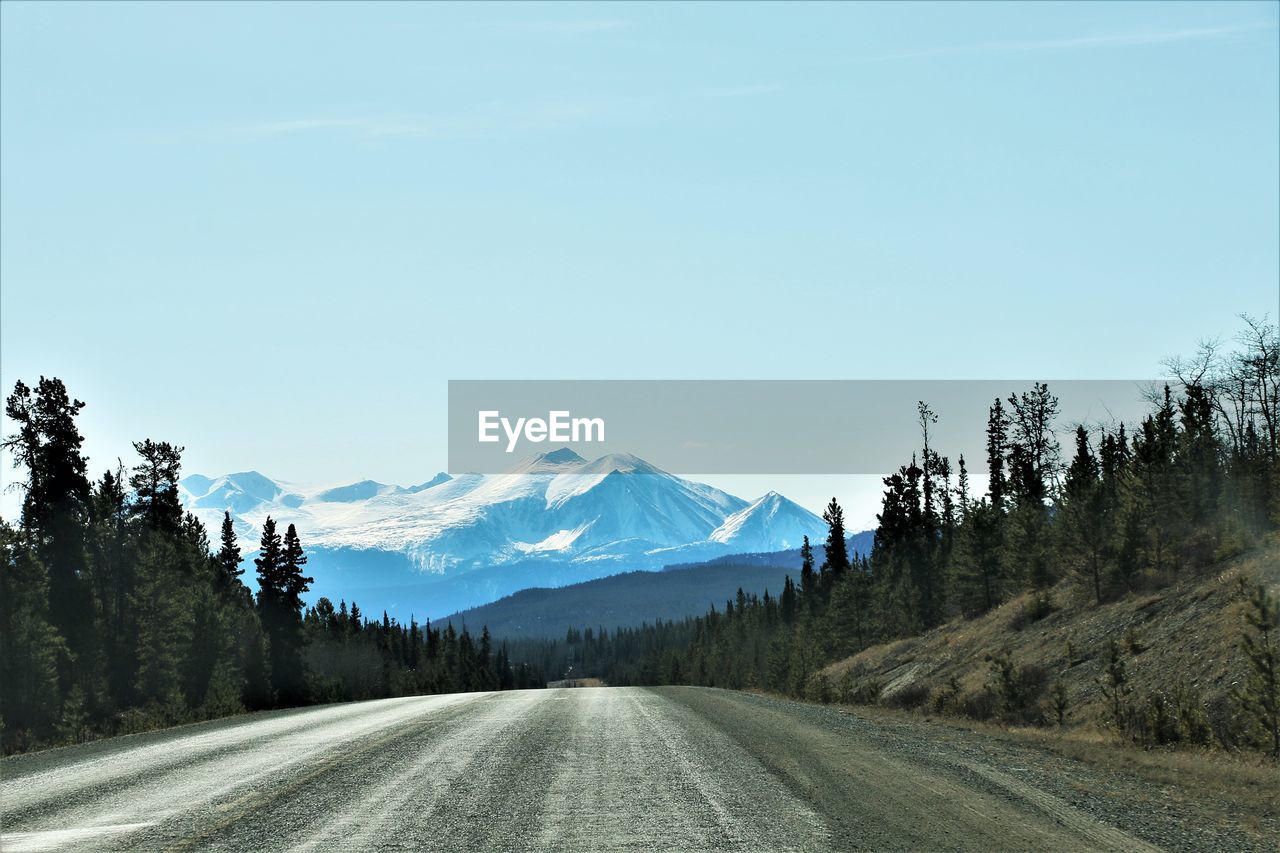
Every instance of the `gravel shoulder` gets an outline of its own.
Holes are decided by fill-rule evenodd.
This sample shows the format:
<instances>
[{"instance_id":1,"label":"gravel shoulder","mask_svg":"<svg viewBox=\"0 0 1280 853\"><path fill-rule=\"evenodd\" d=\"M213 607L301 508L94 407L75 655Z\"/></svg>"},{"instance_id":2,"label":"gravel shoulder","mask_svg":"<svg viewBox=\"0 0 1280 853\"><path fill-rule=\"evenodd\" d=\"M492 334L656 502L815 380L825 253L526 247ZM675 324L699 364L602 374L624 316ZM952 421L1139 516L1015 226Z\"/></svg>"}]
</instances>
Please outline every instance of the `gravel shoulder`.
<instances>
[{"instance_id":1,"label":"gravel shoulder","mask_svg":"<svg viewBox=\"0 0 1280 853\"><path fill-rule=\"evenodd\" d=\"M1079 848L1142 849L1145 845L1172 850L1275 850L1280 836L1280 782L1271 766L1254 766L1207 755L1146 753L1108 745L1064 742L1042 733L984 731L977 727L941 723L906 714L808 704L759 695L691 688L658 688L730 733L756 758L770 766L788 785L809 793L812 803L832 825L844 848L896 847L915 832L921 848ZM1022 835L1038 828L1041 817L1058 826L1060 837L1054 844ZM947 804L945 810L930 805L932 787ZM1008 830L985 842L981 834L1003 826ZM973 836L965 812L980 817ZM1001 801L1018 815L1011 827ZM892 822L889 836L881 840L874 834ZM914 780L917 793L900 780ZM867 815L863 807L868 801L876 804ZM874 767L893 770L876 775Z\"/></svg>"}]
</instances>

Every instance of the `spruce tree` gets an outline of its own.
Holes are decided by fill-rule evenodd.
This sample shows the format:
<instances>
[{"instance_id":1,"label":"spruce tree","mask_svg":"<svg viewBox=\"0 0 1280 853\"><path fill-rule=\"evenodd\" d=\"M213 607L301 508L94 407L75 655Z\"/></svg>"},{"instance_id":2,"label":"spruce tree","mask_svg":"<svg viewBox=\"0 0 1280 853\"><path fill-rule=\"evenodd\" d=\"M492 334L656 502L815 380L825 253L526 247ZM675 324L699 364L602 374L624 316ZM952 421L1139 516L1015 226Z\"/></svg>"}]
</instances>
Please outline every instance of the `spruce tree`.
<instances>
[{"instance_id":1,"label":"spruce tree","mask_svg":"<svg viewBox=\"0 0 1280 853\"><path fill-rule=\"evenodd\" d=\"M987 432L988 491L993 509L998 513L1004 513L1007 488L1005 469L1005 462L1008 451L1007 445L1009 423L1004 411L1002 401L997 397L989 410Z\"/></svg>"},{"instance_id":2,"label":"spruce tree","mask_svg":"<svg viewBox=\"0 0 1280 853\"><path fill-rule=\"evenodd\" d=\"M228 599L236 597L238 593L247 594L247 590L240 579L245 571L241 568L242 556L229 511L225 511L220 534L220 547L215 559L217 570L216 576L218 587Z\"/></svg>"},{"instance_id":3,"label":"spruce tree","mask_svg":"<svg viewBox=\"0 0 1280 853\"><path fill-rule=\"evenodd\" d=\"M290 576L285 557L285 547L274 520L269 515L264 522L259 548L259 555L254 561L257 572L259 590L257 596L258 613L268 640L271 686L281 704L290 705L297 703L300 699L298 687L302 679L301 642L301 603L297 599L296 584Z\"/></svg>"},{"instance_id":4,"label":"spruce tree","mask_svg":"<svg viewBox=\"0 0 1280 853\"><path fill-rule=\"evenodd\" d=\"M1076 433L1076 451L1066 475L1059 517L1060 538L1062 551L1073 564L1072 568L1086 579L1096 603L1101 604L1104 591L1104 578L1110 545L1113 538L1106 492L1099 478L1100 469L1089 442L1088 434L1083 426L1078 426Z\"/></svg>"},{"instance_id":5,"label":"spruce tree","mask_svg":"<svg viewBox=\"0 0 1280 853\"><path fill-rule=\"evenodd\" d=\"M5 413L14 425L0 446L12 453L15 466L26 469L21 524L28 541L48 577L48 619L60 636L66 640L70 654L63 669L62 691L70 690L72 678L90 676L98 644L94 635L93 603L89 580L89 559L86 542L90 488L86 474L87 461L81 450L83 440L75 421L85 404L70 397L61 379L41 377L34 391L20 380L6 402Z\"/></svg>"},{"instance_id":6,"label":"spruce tree","mask_svg":"<svg viewBox=\"0 0 1280 853\"><path fill-rule=\"evenodd\" d=\"M814 562L812 550L808 537L805 535L801 549L802 565L801 570L801 582L800 586L801 598L806 607L812 607L814 594L817 589L817 580L814 569Z\"/></svg>"},{"instance_id":7,"label":"spruce tree","mask_svg":"<svg viewBox=\"0 0 1280 853\"><path fill-rule=\"evenodd\" d=\"M49 734L60 700L57 673L58 658L64 654L63 641L48 618L48 575L22 534L0 518L0 685L0 714L5 751L38 742Z\"/></svg>"},{"instance_id":8,"label":"spruce tree","mask_svg":"<svg viewBox=\"0 0 1280 853\"><path fill-rule=\"evenodd\" d=\"M152 707L162 718L172 722L176 721L183 706L183 671L192 636L190 597L192 588L178 568L181 557L173 540L157 531L147 531L138 552L136 582L130 600L136 634L137 675L135 685L137 702Z\"/></svg>"},{"instance_id":9,"label":"spruce tree","mask_svg":"<svg viewBox=\"0 0 1280 853\"><path fill-rule=\"evenodd\" d=\"M828 526L828 532L825 545L825 558L821 568L821 574L829 592L830 585L846 573L850 565L845 534L843 511L834 496L821 516Z\"/></svg>"},{"instance_id":10,"label":"spruce tree","mask_svg":"<svg viewBox=\"0 0 1280 853\"><path fill-rule=\"evenodd\" d=\"M258 558L254 560L259 580L258 609L269 640L269 655L271 663L271 682L279 701L285 705L299 704L306 699L306 675L302 652L302 593L306 592L313 579L302 574L301 567L307 562L294 525L290 524L283 539L278 534L275 521L268 517L264 523Z\"/></svg>"},{"instance_id":11,"label":"spruce tree","mask_svg":"<svg viewBox=\"0 0 1280 853\"><path fill-rule=\"evenodd\" d=\"M1243 688L1237 692L1237 700L1263 733L1272 756L1280 759L1280 639L1280 604L1260 583L1252 591L1246 616L1248 630L1242 639L1241 646L1249 663L1250 671Z\"/></svg>"},{"instance_id":12,"label":"spruce tree","mask_svg":"<svg viewBox=\"0 0 1280 853\"><path fill-rule=\"evenodd\" d=\"M133 511L153 529L175 534L182 525L183 514L178 492L182 448L166 442L156 442L150 439L134 443L134 448L141 458L141 463L134 467L129 483L135 492Z\"/></svg>"}]
</instances>

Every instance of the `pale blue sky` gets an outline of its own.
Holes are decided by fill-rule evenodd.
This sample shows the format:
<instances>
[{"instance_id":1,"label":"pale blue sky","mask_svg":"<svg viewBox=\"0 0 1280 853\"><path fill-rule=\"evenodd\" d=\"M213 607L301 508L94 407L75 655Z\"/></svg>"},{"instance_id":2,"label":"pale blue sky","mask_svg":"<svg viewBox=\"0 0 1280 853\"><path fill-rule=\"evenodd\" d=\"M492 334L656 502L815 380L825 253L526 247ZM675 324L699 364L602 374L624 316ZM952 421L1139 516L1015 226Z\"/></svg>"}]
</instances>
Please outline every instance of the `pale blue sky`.
<instances>
[{"instance_id":1,"label":"pale blue sky","mask_svg":"<svg viewBox=\"0 0 1280 853\"><path fill-rule=\"evenodd\" d=\"M447 378L846 378L1130 377L1151 374L1162 355L1191 349L1198 337L1234 332L1237 312L1276 313L1280 297L1277 3L772 5L760 4L132 5L4 2L0 58L0 286L2 382L58 374L90 405L83 418L95 471L143 435L185 443L189 471L259 470L284 479L421 481L444 466Z\"/></svg>"}]
</instances>

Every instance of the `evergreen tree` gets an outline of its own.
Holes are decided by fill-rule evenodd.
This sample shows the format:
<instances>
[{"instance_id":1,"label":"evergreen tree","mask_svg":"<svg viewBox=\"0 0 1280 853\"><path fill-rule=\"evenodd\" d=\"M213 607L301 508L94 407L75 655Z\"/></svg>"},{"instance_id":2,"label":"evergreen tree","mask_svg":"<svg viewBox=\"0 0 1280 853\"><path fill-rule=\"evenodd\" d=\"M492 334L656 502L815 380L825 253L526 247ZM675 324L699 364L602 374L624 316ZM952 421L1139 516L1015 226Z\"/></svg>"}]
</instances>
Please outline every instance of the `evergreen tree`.
<instances>
[{"instance_id":1,"label":"evergreen tree","mask_svg":"<svg viewBox=\"0 0 1280 853\"><path fill-rule=\"evenodd\" d=\"M183 514L178 493L182 447L147 439L133 444L142 461L133 470L129 483L135 492L134 513L141 518L154 530L176 533L181 526Z\"/></svg>"},{"instance_id":2,"label":"evergreen tree","mask_svg":"<svg viewBox=\"0 0 1280 853\"><path fill-rule=\"evenodd\" d=\"M225 511L220 536L220 548L216 556L217 571L216 576L219 590L229 599L249 594L240 579L245 571L241 568L242 556L229 511Z\"/></svg>"},{"instance_id":3,"label":"evergreen tree","mask_svg":"<svg viewBox=\"0 0 1280 853\"><path fill-rule=\"evenodd\" d=\"M150 706L167 721L175 721L183 704L182 672L192 632L189 587L178 568L180 557L173 541L159 532L152 531L144 535L137 559L136 583L130 598L136 633L137 674L135 688L137 702Z\"/></svg>"},{"instance_id":4,"label":"evergreen tree","mask_svg":"<svg viewBox=\"0 0 1280 853\"><path fill-rule=\"evenodd\" d=\"M1250 666L1250 673L1242 689L1237 692L1237 698L1245 712L1252 717L1264 736L1267 747L1273 756L1280 759L1280 643L1277 636L1280 631L1280 605L1260 583L1253 590L1246 615L1249 631L1244 635L1241 645Z\"/></svg>"},{"instance_id":5,"label":"evergreen tree","mask_svg":"<svg viewBox=\"0 0 1280 853\"><path fill-rule=\"evenodd\" d=\"M62 640L48 618L48 578L45 569L25 540L24 534L0 519L0 685L0 717L3 721L6 744L28 744L48 735L60 702L57 674L58 657L65 654Z\"/></svg>"},{"instance_id":6,"label":"evergreen tree","mask_svg":"<svg viewBox=\"0 0 1280 853\"><path fill-rule=\"evenodd\" d=\"M258 611L269 640L269 655L271 666L271 683L281 704L288 706L302 703L306 698L306 675L302 652L302 593L306 592L313 579L302 574L301 567L307 562L294 525L290 524L283 539L278 534L274 520L268 517L264 523L258 556L255 560L259 582Z\"/></svg>"},{"instance_id":7,"label":"evergreen tree","mask_svg":"<svg viewBox=\"0 0 1280 853\"><path fill-rule=\"evenodd\" d=\"M86 539L90 488L86 475L87 461L81 450L83 440L75 421L85 404L70 397L61 379L41 377L34 391L19 380L6 402L5 414L13 423L12 432L0 445L13 454L15 466L26 468L21 524L30 545L48 577L48 619L67 644L69 653L63 662L59 688L66 693L73 679L93 673L92 660L96 647Z\"/></svg>"},{"instance_id":8,"label":"evergreen tree","mask_svg":"<svg viewBox=\"0 0 1280 853\"><path fill-rule=\"evenodd\" d=\"M831 585L846 573L850 565L845 534L843 511L834 496L826 508L822 517L829 527L825 545L825 558L820 571L828 592Z\"/></svg>"},{"instance_id":9,"label":"evergreen tree","mask_svg":"<svg viewBox=\"0 0 1280 853\"><path fill-rule=\"evenodd\" d=\"M996 398L989 410L987 430L988 491L992 508L998 513L1004 513L1007 488L1005 469L1005 463L1008 453L1008 433L1009 423L1000 399Z\"/></svg>"},{"instance_id":10,"label":"evergreen tree","mask_svg":"<svg viewBox=\"0 0 1280 853\"><path fill-rule=\"evenodd\" d=\"M802 560L800 592L802 601L808 606L812 606L817 588L817 579L814 569L814 562L812 550L808 537L804 536L801 550L801 556Z\"/></svg>"},{"instance_id":11,"label":"evergreen tree","mask_svg":"<svg viewBox=\"0 0 1280 853\"><path fill-rule=\"evenodd\" d=\"M1076 433L1076 451L1066 475L1060 521L1062 551L1073 564L1073 568L1087 579L1094 595L1095 603L1101 604L1109 546L1114 534L1109 523L1111 516L1106 500L1107 494L1100 479L1100 469L1089 442L1088 434L1083 426L1078 426Z\"/></svg>"}]
</instances>

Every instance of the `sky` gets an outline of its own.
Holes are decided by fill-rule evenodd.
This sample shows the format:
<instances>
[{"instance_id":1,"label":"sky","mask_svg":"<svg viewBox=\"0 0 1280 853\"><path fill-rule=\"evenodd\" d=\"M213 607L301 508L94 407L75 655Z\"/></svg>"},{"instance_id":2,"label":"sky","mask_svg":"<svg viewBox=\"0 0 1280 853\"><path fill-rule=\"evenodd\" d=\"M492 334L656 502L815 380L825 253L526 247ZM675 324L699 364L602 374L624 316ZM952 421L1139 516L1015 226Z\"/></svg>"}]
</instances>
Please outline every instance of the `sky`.
<instances>
[{"instance_id":1,"label":"sky","mask_svg":"<svg viewBox=\"0 0 1280 853\"><path fill-rule=\"evenodd\" d=\"M446 466L446 380L488 378L1123 378L1152 375L1161 358L1238 329L1237 313L1280 313L1280 36L1276 3L894 4L95 4L5 2L0 8L0 377L7 392L16 380L58 375L87 406L81 419L95 475L144 436L185 444L186 471L215 474L252 468L285 480L420 482ZM816 509L832 491L847 490L864 522L874 507L848 482L743 479L732 486L749 498L772 486Z\"/></svg>"}]
</instances>

